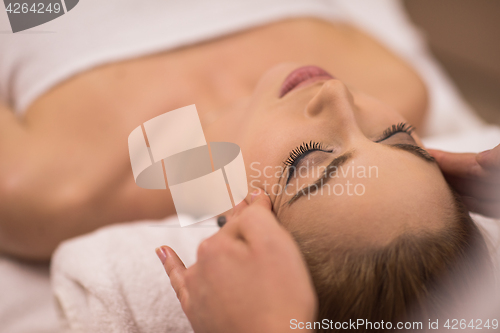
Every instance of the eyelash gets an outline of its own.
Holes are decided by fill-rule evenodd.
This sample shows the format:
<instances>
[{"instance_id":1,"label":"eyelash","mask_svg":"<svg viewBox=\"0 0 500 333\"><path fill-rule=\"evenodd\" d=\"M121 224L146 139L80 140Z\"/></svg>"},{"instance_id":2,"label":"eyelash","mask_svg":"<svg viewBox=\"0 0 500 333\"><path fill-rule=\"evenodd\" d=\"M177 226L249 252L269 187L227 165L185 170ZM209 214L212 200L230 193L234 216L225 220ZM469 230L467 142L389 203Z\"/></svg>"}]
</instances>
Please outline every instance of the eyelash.
<instances>
[{"instance_id":1,"label":"eyelash","mask_svg":"<svg viewBox=\"0 0 500 333\"><path fill-rule=\"evenodd\" d=\"M403 122L399 123L391 126L385 130L384 131L382 135L382 136L383 137L375 142L380 142L387 139L397 133L401 132L408 133L410 136L414 130L414 127L407 123Z\"/></svg>"},{"instance_id":2,"label":"eyelash","mask_svg":"<svg viewBox=\"0 0 500 333\"><path fill-rule=\"evenodd\" d=\"M287 159L284 163L285 166L290 167L294 166L298 160L306 154L312 151L318 151L331 152L331 150L326 150L323 144L315 141L311 141L308 143L303 143L299 146L294 149L289 153L289 157ZM410 134L414 131L414 127L407 123L401 122L402 123L395 124L383 131L382 138L375 142L380 142L389 138L397 133L402 132Z\"/></svg>"},{"instance_id":3,"label":"eyelash","mask_svg":"<svg viewBox=\"0 0 500 333\"><path fill-rule=\"evenodd\" d=\"M312 141L308 142L310 143L303 143L299 146L290 152L289 155L288 159L284 162L285 165L289 167L294 166L298 160L306 154L312 151L320 151L329 152L329 151L325 149L323 144L318 142Z\"/></svg>"}]
</instances>

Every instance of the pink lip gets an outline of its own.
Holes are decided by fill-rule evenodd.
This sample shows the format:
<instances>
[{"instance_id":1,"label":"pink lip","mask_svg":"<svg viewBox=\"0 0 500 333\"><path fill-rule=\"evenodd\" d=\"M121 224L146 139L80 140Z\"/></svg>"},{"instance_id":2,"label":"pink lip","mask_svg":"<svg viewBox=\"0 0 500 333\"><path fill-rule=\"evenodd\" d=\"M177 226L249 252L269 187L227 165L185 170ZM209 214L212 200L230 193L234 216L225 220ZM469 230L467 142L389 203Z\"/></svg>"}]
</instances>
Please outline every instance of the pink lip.
<instances>
[{"instance_id":1,"label":"pink lip","mask_svg":"<svg viewBox=\"0 0 500 333\"><path fill-rule=\"evenodd\" d=\"M289 92L299 87L303 87L309 85L313 83L321 80L325 80L334 79L334 77L323 69L319 67L315 66L303 66L291 72L284 81L281 87L279 97L281 98Z\"/></svg>"}]
</instances>

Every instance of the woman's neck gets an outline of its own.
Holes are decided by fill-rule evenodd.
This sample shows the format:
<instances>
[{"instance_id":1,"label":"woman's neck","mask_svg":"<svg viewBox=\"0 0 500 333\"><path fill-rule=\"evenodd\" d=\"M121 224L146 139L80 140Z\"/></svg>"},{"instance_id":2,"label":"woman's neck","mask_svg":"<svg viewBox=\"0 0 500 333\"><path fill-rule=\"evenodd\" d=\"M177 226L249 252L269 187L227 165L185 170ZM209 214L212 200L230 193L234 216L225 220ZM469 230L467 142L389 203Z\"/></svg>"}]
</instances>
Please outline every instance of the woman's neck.
<instances>
[{"instance_id":1,"label":"woman's neck","mask_svg":"<svg viewBox=\"0 0 500 333\"><path fill-rule=\"evenodd\" d=\"M247 110L248 103L250 97L246 98L242 98L231 105L225 108L203 112L199 110L198 111L207 142L231 142L239 144L241 137L241 129Z\"/></svg>"}]
</instances>

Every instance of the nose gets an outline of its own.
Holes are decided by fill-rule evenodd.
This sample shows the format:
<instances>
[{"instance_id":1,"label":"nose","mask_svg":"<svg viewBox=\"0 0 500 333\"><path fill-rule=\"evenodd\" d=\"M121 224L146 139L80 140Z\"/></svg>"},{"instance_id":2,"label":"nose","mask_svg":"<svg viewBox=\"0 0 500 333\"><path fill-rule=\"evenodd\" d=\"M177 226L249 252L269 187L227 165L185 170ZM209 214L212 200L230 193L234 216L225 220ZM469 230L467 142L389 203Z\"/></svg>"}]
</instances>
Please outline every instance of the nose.
<instances>
[{"instance_id":1,"label":"nose","mask_svg":"<svg viewBox=\"0 0 500 333\"><path fill-rule=\"evenodd\" d=\"M344 83L336 79L332 79L324 82L321 88L318 92L308 104L305 111L307 117L330 116L334 113L345 113L346 117L349 113L352 117L354 110L354 101L352 95Z\"/></svg>"},{"instance_id":2,"label":"nose","mask_svg":"<svg viewBox=\"0 0 500 333\"><path fill-rule=\"evenodd\" d=\"M322 122L331 124L331 128L338 134L343 133L350 136L361 132L357 125L356 118L357 109L355 105L353 96L347 87L339 80L333 79L324 82L317 94L310 100L305 109L305 117L313 120L317 120Z\"/></svg>"}]
</instances>

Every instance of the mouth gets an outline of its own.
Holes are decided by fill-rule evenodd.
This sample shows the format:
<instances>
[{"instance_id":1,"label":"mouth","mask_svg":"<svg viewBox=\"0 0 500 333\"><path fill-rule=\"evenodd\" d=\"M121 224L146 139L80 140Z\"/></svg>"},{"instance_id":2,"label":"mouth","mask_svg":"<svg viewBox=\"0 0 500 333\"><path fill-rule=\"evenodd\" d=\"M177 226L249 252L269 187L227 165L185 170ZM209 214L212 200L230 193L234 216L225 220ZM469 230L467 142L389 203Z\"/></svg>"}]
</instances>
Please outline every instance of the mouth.
<instances>
[{"instance_id":1,"label":"mouth","mask_svg":"<svg viewBox=\"0 0 500 333\"><path fill-rule=\"evenodd\" d=\"M322 80L326 80L335 79L335 77L330 74L323 69L319 67L315 66L303 66L291 72L284 81L281 87L279 97L281 98L291 91L300 87L307 86L315 82Z\"/></svg>"}]
</instances>

